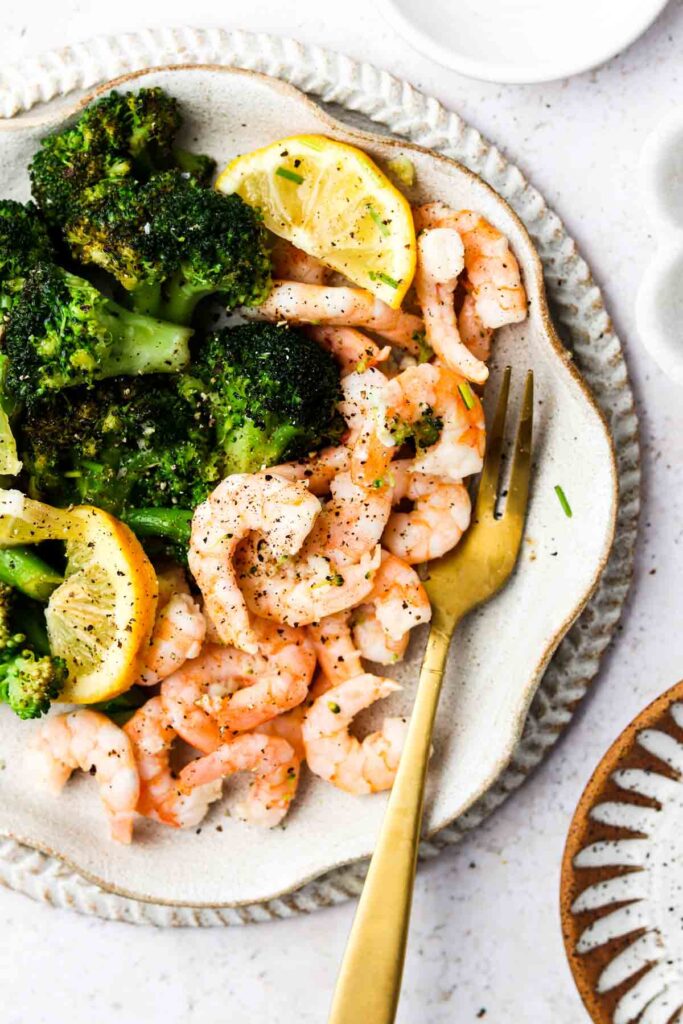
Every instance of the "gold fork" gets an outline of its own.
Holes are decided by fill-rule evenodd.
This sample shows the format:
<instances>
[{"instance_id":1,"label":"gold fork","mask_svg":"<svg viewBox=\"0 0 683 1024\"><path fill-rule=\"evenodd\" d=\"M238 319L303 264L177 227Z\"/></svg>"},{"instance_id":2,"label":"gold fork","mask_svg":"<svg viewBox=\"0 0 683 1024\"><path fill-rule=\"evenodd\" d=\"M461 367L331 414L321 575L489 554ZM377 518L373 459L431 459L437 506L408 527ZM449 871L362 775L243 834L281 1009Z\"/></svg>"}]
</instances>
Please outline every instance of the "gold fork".
<instances>
[{"instance_id":1,"label":"gold fork","mask_svg":"<svg viewBox=\"0 0 683 1024\"><path fill-rule=\"evenodd\" d=\"M503 510L497 513L501 484L501 461L511 373L509 366L505 371L480 482L472 525L458 547L450 554L431 564L425 585L432 604L433 617L406 741L379 838L368 872L338 978L329 1024L390 1024L394 1021L400 993L423 811L423 798L434 722L450 641L460 618L493 596L505 583L513 571L519 552L527 507L531 459L533 404L533 374L527 375L508 488Z\"/></svg>"}]
</instances>

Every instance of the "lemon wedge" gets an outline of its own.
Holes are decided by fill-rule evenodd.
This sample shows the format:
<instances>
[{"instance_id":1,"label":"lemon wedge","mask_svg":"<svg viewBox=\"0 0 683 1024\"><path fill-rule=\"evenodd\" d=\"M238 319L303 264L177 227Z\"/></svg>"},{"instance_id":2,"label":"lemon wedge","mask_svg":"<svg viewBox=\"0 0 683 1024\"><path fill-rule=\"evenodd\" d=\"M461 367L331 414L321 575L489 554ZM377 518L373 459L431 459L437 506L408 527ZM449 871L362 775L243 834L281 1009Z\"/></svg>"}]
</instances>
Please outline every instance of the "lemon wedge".
<instances>
[{"instance_id":1,"label":"lemon wedge","mask_svg":"<svg viewBox=\"0 0 683 1024\"><path fill-rule=\"evenodd\" d=\"M155 617L157 598L157 579L153 568L138 541L128 527L101 509L89 506L79 506L69 511L70 526L66 540L67 563L64 582L52 593L45 612L51 651L65 660L68 670L68 680L60 700L81 704L103 701L120 694L133 683L139 671L139 652L151 633Z\"/></svg>"},{"instance_id":2,"label":"lemon wedge","mask_svg":"<svg viewBox=\"0 0 683 1024\"><path fill-rule=\"evenodd\" d=\"M228 164L217 180L216 188L225 193L238 193L246 203L260 210L266 227L382 299L393 308L399 307L411 283L415 271L416 247L413 218L408 201L371 159L356 147L318 135L300 135L287 138L237 158Z\"/></svg>"},{"instance_id":3,"label":"lemon wedge","mask_svg":"<svg viewBox=\"0 0 683 1024\"><path fill-rule=\"evenodd\" d=\"M0 546L7 547L28 544L36 544L46 540L67 540L72 524L70 511L59 509L29 498L17 489L1 489L0 494Z\"/></svg>"}]
</instances>

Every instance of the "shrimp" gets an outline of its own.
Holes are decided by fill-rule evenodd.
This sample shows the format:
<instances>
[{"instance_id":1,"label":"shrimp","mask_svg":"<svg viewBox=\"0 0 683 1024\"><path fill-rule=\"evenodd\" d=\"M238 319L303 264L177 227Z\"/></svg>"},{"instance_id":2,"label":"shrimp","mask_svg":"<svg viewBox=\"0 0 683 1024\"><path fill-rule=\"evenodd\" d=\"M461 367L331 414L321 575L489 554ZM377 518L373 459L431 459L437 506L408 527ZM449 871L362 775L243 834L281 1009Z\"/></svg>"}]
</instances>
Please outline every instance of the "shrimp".
<instances>
[{"instance_id":1,"label":"shrimp","mask_svg":"<svg viewBox=\"0 0 683 1024\"><path fill-rule=\"evenodd\" d=\"M187 660L196 658L201 650L206 635L206 621L200 607L188 593L175 593L161 609L157 608L156 618L151 637L141 652L142 663L140 675L136 681L141 686L152 686L169 676Z\"/></svg>"},{"instance_id":2,"label":"shrimp","mask_svg":"<svg viewBox=\"0 0 683 1024\"><path fill-rule=\"evenodd\" d=\"M277 562L270 557L265 542L251 538L241 545L236 560L239 581L247 606L255 614L294 626L305 625L359 603L372 588L372 581L380 561L379 541L391 511L391 488L364 489L353 483L349 473L340 473L330 482L331 498L324 506L311 532L296 557Z\"/></svg>"},{"instance_id":3,"label":"shrimp","mask_svg":"<svg viewBox=\"0 0 683 1024\"><path fill-rule=\"evenodd\" d=\"M329 493L331 482L338 473L347 471L350 467L351 461L351 449L343 445L325 448L310 458L298 461L281 464L272 468L271 472L292 481L300 481L306 483L311 493L318 495L324 495Z\"/></svg>"},{"instance_id":4,"label":"shrimp","mask_svg":"<svg viewBox=\"0 0 683 1024\"><path fill-rule=\"evenodd\" d=\"M231 683L238 682L240 688L230 696L207 692L198 702L218 723L223 730L234 732L250 730L300 704L305 698L315 670L316 658L314 647L303 629L296 629L283 624L255 618L253 625L258 644L258 653L254 655L233 649L234 665L230 666Z\"/></svg>"},{"instance_id":5,"label":"shrimp","mask_svg":"<svg viewBox=\"0 0 683 1024\"><path fill-rule=\"evenodd\" d=\"M493 335L493 329L484 325L477 312L474 296L468 292L465 296L458 314L458 328L462 342L475 357L483 362L487 361L490 355Z\"/></svg>"},{"instance_id":6,"label":"shrimp","mask_svg":"<svg viewBox=\"0 0 683 1024\"><path fill-rule=\"evenodd\" d=\"M376 663L389 664L397 662L404 656L408 644L411 629L430 620L432 612L428 596L415 570L401 559L385 551L382 555L382 563L375 577L373 589L364 603L353 614L353 639L362 656Z\"/></svg>"},{"instance_id":7,"label":"shrimp","mask_svg":"<svg viewBox=\"0 0 683 1024\"><path fill-rule=\"evenodd\" d=\"M488 378L488 370L485 364L473 355L460 338L454 303L455 292L459 277L464 267L464 246L458 232L450 227L424 229L418 236L418 260L415 282L417 298L425 320L426 340L445 364L473 381L482 383Z\"/></svg>"},{"instance_id":8,"label":"shrimp","mask_svg":"<svg viewBox=\"0 0 683 1024\"><path fill-rule=\"evenodd\" d=\"M290 743L300 761L305 761L305 752L302 733L302 724L306 714L317 698L331 688L333 684L323 672L319 672L304 702L286 713L279 715L257 727L253 732L274 736L278 736Z\"/></svg>"},{"instance_id":9,"label":"shrimp","mask_svg":"<svg viewBox=\"0 0 683 1024\"><path fill-rule=\"evenodd\" d=\"M361 795L390 788L394 780L407 729L407 720L399 718L385 719L381 730L368 736L361 742L347 731L355 715L375 702L400 689L394 681L367 674L363 674L339 683L316 700L303 719L302 730L307 763L314 773L349 793Z\"/></svg>"},{"instance_id":10,"label":"shrimp","mask_svg":"<svg viewBox=\"0 0 683 1024\"><path fill-rule=\"evenodd\" d=\"M412 425L429 416L435 418L440 427L439 439L432 445L418 448L418 453L413 462L413 472L429 474L446 480L460 481L466 476L477 473L482 469L485 444L485 424L482 405L469 386L465 391L463 378L445 366L422 364L407 369L387 383L384 395L388 419L394 418Z\"/></svg>"},{"instance_id":11,"label":"shrimp","mask_svg":"<svg viewBox=\"0 0 683 1024\"><path fill-rule=\"evenodd\" d=\"M477 313L483 325L494 329L508 324L522 322L527 317L527 298L518 262L511 250L507 238L496 228L480 215L468 210L454 211L438 201L421 206L414 211L417 228L448 228L456 230L461 237L464 249L464 266L474 299Z\"/></svg>"},{"instance_id":12,"label":"shrimp","mask_svg":"<svg viewBox=\"0 0 683 1024\"><path fill-rule=\"evenodd\" d=\"M308 328L307 332L311 338L332 354L339 364L343 375L384 362L392 352L389 346L379 347L375 342L360 331L351 327L329 326L315 326Z\"/></svg>"},{"instance_id":13,"label":"shrimp","mask_svg":"<svg viewBox=\"0 0 683 1024\"><path fill-rule=\"evenodd\" d=\"M335 684L362 674L364 670L362 665L360 652L354 642L349 622L351 613L347 610L325 617L319 622L307 627L324 675Z\"/></svg>"},{"instance_id":14,"label":"shrimp","mask_svg":"<svg viewBox=\"0 0 683 1024\"><path fill-rule=\"evenodd\" d=\"M300 768L300 761L291 745L280 737L266 735L262 733L245 733L222 745L213 752L186 765L180 774L181 784L191 790L197 787L239 772L248 771L255 775L246 800L236 807L237 815L252 823L270 827L277 825L286 814L297 790Z\"/></svg>"},{"instance_id":15,"label":"shrimp","mask_svg":"<svg viewBox=\"0 0 683 1024\"><path fill-rule=\"evenodd\" d=\"M347 327L361 327L379 335L391 343L419 357L420 348L415 336L422 333L424 325L420 317L400 310L395 310L364 289L349 287L336 287L283 280L275 280L271 291L264 303L245 312L250 316L275 322L284 321L300 324L318 324Z\"/></svg>"},{"instance_id":16,"label":"shrimp","mask_svg":"<svg viewBox=\"0 0 683 1024\"><path fill-rule=\"evenodd\" d=\"M233 568L233 556L240 542L250 534L258 531L263 543L276 556L290 556L299 551L320 511L320 504L303 483L289 481L271 472L255 474L235 474L223 480L194 513L188 559L190 568L203 595L205 612L212 621L222 642L252 653L257 653L257 640L251 627L249 614Z\"/></svg>"},{"instance_id":17,"label":"shrimp","mask_svg":"<svg viewBox=\"0 0 683 1024\"><path fill-rule=\"evenodd\" d=\"M147 701L124 726L124 731L131 741L140 777L140 793L137 809L140 814L174 827L187 828L196 826L204 817L211 803L220 798L222 787L219 780L194 789L188 793L179 783L170 766L170 751L177 734L170 721L162 697L156 696Z\"/></svg>"},{"instance_id":18,"label":"shrimp","mask_svg":"<svg viewBox=\"0 0 683 1024\"><path fill-rule=\"evenodd\" d=\"M206 697L221 699L240 688L236 670L239 652L235 648L212 644L207 644L198 658L187 662L177 671L163 681L161 688L161 697L170 725L183 740L203 753L210 753L223 742L222 730L203 705Z\"/></svg>"},{"instance_id":19,"label":"shrimp","mask_svg":"<svg viewBox=\"0 0 683 1024\"><path fill-rule=\"evenodd\" d=\"M394 502L407 498L414 503L410 512L396 511L392 512L382 538L382 544L390 552L411 565L440 557L456 545L469 524L471 513L471 502L467 490L462 483L448 481L414 472L414 464L407 460L398 460L391 465L395 482L394 491Z\"/></svg>"},{"instance_id":20,"label":"shrimp","mask_svg":"<svg viewBox=\"0 0 683 1024\"><path fill-rule=\"evenodd\" d=\"M271 255L274 276L278 278L284 278L299 282L321 285L325 284L328 268L315 257L305 252L285 239L277 238L272 248Z\"/></svg>"},{"instance_id":21,"label":"shrimp","mask_svg":"<svg viewBox=\"0 0 683 1024\"><path fill-rule=\"evenodd\" d=\"M349 374L341 381L342 400L337 406L351 432L347 442L352 451L350 469L353 481L362 486L369 487L381 485L384 481L384 475L395 451L395 443L386 425L386 405L385 394L389 382L382 372L375 368Z\"/></svg>"},{"instance_id":22,"label":"shrimp","mask_svg":"<svg viewBox=\"0 0 683 1024\"><path fill-rule=\"evenodd\" d=\"M88 709L84 709L48 718L34 737L31 744L31 754L34 766L42 776L44 783L55 793L59 793L73 771L78 768L96 776L101 799L109 819L112 838L116 841L127 844L131 842L134 817L140 793L140 781L132 746L129 737L105 715Z\"/></svg>"}]
</instances>

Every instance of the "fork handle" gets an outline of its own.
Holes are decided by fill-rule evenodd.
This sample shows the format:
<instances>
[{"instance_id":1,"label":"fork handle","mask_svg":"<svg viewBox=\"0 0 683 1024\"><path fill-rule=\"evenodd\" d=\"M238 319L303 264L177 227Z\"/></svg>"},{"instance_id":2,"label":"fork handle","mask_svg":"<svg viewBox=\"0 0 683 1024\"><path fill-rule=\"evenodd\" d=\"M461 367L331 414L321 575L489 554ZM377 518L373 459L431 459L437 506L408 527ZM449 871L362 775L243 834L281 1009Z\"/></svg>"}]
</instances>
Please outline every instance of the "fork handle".
<instances>
[{"instance_id":1,"label":"fork handle","mask_svg":"<svg viewBox=\"0 0 683 1024\"><path fill-rule=\"evenodd\" d=\"M328 1024L393 1024L398 1004L411 908L414 879L421 828L425 782L431 747L431 737L449 645L454 626L437 628L433 623L429 636L406 741L377 844L371 862L350 934L334 996Z\"/></svg>"}]
</instances>

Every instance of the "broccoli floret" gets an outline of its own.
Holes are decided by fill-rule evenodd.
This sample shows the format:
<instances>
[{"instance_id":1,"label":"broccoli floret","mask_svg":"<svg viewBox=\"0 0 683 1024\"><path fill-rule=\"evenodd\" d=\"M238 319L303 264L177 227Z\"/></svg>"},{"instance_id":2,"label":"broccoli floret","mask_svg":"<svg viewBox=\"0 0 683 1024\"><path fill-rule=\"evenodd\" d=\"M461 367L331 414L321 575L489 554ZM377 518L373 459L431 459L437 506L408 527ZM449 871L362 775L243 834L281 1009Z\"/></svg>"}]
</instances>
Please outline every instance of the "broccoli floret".
<instances>
[{"instance_id":1,"label":"broccoli floret","mask_svg":"<svg viewBox=\"0 0 683 1024\"><path fill-rule=\"evenodd\" d=\"M418 450L433 446L439 439L443 429L443 419L437 415L430 406L425 406L421 415L416 421L409 423L399 417L394 417L388 425L389 430L396 445L403 445L411 440Z\"/></svg>"},{"instance_id":2,"label":"broccoli floret","mask_svg":"<svg viewBox=\"0 0 683 1024\"><path fill-rule=\"evenodd\" d=\"M12 200L0 200L0 310L9 310L23 289L27 273L41 262L49 262L53 256L53 247L36 206L32 203L22 204Z\"/></svg>"},{"instance_id":3,"label":"broccoli floret","mask_svg":"<svg viewBox=\"0 0 683 1024\"><path fill-rule=\"evenodd\" d=\"M217 447L221 455L223 476L235 472L251 472L287 459L302 456L338 439L344 425L336 410L339 394L339 373L332 356L299 330L275 324L254 322L216 332L206 339L189 373L181 382L181 388L188 397L193 395L208 411L215 430Z\"/></svg>"},{"instance_id":4,"label":"broccoli floret","mask_svg":"<svg viewBox=\"0 0 683 1024\"><path fill-rule=\"evenodd\" d=\"M66 680L66 667L63 661L48 654L38 654L27 645L24 633L14 631L12 626L13 592L10 587L0 583L0 700L5 703L22 719L33 719L47 713L53 700L59 696Z\"/></svg>"},{"instance_id":5,"label":"broccoli floret","mask_svg":"<svg viewBox=\"0 0 683 1024\"><path fill-rule=\"evenodd\" d=\"M74 256L81 261L94 263L111 273L129 294L133 308L178 323L189 323L199 300L216 293L228 308L261 303L270 289L270 261L265 242L265 233L257 213L237 195L226 195L200 187L194 180L176 171L156 175L144 184L130 180L106 183L83 197L80 214L73 217L65 227L65 237Z\"/></svg>"},{"instance_id":6,"label":"broccoli floret","mask_svg":"<svg viewBox=\"0 0 683 1024\"><path fill-rule=\"evenodd\" d=\"M19 445L28 475L28 493L62 507L74 503L95 504L119 516L126 508L164 505L191 508L203 500L219 478L213 454L210 426L199 411L177 392L175 378L152 375L143 381L124 379L107 380L90 389L77 389L34 401L27 409L19 435Z\"/></svg>"},{"instance_id":7,"label":"broccoli floret","mask_svg":"<svg viewBox=\"0 0 683 1024\"><path fill-rule=\"evenodd\" d=\"M210 158L177 150L174 145L175 136L182 123L178 102L158 88L140 90L138 94L113 92L89 106L72 126L44 139L30 166L33 196L51 225L60 226L72 216L87 191L105 180L133 177L145 178L152 173L177 166L185 172L195 174L204 184L210 179L215 164Z\"/></svg>"},{"instance_id":8,"label":"broccoli floret","mask_svg":"<svg viewBox=\"0 0 683 1024\"><path fill-rule=\"evenodd\" d=\"M41 264L28 274L23 290L14 304L7 322L3 344L9 359L7 385L9 393L28 402L43 394L119 375L178 372L187 364L189 357L188 341L192 331L129 311L103 295L90 283L51 264Z\"/></svg>"}]
</instances>

